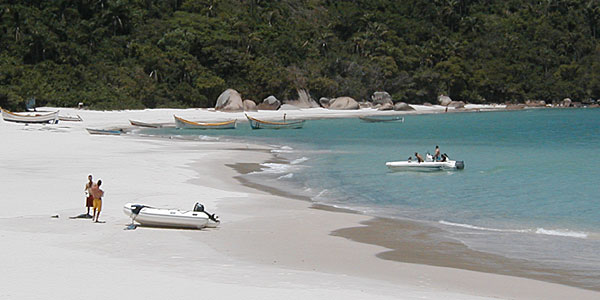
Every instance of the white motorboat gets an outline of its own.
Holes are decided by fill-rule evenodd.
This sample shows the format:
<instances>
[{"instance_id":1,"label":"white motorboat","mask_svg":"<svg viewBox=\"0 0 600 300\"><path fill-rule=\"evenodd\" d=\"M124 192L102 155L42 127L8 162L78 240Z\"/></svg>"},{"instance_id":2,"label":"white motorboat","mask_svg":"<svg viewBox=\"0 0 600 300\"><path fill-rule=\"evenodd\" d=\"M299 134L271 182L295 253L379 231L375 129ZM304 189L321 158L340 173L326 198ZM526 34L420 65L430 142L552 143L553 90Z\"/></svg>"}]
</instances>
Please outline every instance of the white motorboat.
<instances>
[{"instance_id":1,"label":"white motorboat","mask_svg":"<svg viewBox=\"0 0 600 300\"><path fill-rule=\"evenodd\" d=\"M163 227L188 228L197 229L208 227L214 228L220 223L218 217L205 211L203 205L199 203L196 203L193 210L186 211L177 209L159 208L152 207L140 204L128 203L124 207L124 213L134 221L146 226Z\"/></svg>"},{"instance_id":2,"label":"white motorboat","mask_svg":"<svg viewBox=\"0 0 600 300\"><path fill-rule=\"evenodd\" d=\"M405 171L409 170L420 171L428 171L447 170L451 170L464 169L464 161L458 161L447 159L447 155L445 161L434 161L431 156L428 154L425 162L419 162L415 160L400 161L386 162L386 166L391 170L398 171Z\"/></svg>"}]
</instances>

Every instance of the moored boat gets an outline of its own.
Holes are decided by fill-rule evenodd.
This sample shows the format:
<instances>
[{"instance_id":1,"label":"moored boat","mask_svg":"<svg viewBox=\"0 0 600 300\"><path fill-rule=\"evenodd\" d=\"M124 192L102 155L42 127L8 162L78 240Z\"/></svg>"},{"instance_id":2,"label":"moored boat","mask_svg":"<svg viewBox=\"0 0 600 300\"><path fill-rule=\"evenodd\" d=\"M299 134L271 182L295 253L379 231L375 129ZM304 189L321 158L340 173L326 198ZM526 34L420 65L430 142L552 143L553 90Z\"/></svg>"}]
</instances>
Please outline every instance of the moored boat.
<instances>
[{"instance_id":1,"label":"moored boat","mask_svg":"<svg viewBox=\"0 0 600 300\"><path fill-rule=\"evenodd\" d=\"M132 203L126 203L123 209L124 213L132 219L132 222L137 222L144 226L166 227L199 229L207 227L216 227L220 222L217 216L209 213L205 211L203 205L199 203L195 203L193 210L186 211L175 209L150 207L145 205Z\"/></svg>"},{"instance_id":2,"label":"moored boat","mask_svg":"<svg viewBox=\"0 0 600 300\"><path fill-rule=\"evenodd\" d=\"M396 116L378 116L372 115L374 116L359 116L359 120L360 119L365 122L371 122L369 123L380 122L396 122L403 123L404 121L404 117Z\"/></svg>"},{"instance_id":3,"label":"moored boat","mask_svg":"<svg viewBox=\"0 0 600 300\"><path fill-rule=\"evenodd\" d=\"M58 111L45 114L20 114L8 111L0 108L4 121L20 123L47 123L54 124L58 123L59 118L58 115Z\"/></svg>"},{"instance_id":4,"label":"moored boat","mask_svg":"<svg viewBox=\"0 0 600 300\"><path fill-rule=\"evenodd\" d=\"M174 115L177 130L178 129L236 129L236 119L220 122L216 122L212 123L206 122L197 122L191 121L178 117Z\"/></svg>"},{"instance_id":5,"label":"moored boat","mask_svg":"<svg viewBox=\"0 0 600 300\"><path fill-rule=\"evenodd\" d=\"M250 125L252 129L298 129L303 127L305 120L295 120L278 122L261 120L245 115L249 121Z\"/></svg>"},{"instance_id":6,"label":"moored boat","mask_svg":"<svg viewBox=\"0 0 600 300\"><path fill-rule=\"evenodd\" d=\"M100 129L86 128L86 129L90 134L97 135L120 135L124 132L121 130L112 130Z\"/></svg>"},{"instance_id":7,"label":"moored boat","mask_svg":"<svg viewBox=\"0 0 600 300\"><path fill-rule=\"evenodd\" d=\"M133 120L129 120L130 124L134 126L152 128L162 128L163 126L162 124L156 123L147 123L139 121Z\"/></svg>"},{"instance_id":8,"label":"moored boat","mask_svg":"<svg viewBox=\"0 0 600 300\"><path fill-rule=\"evenodd\" d=\"M58 117L60 121L65 121L80 122L84 120L78 115L74 116L61 116L59 115Z\"/></svg>"}]
</instances>

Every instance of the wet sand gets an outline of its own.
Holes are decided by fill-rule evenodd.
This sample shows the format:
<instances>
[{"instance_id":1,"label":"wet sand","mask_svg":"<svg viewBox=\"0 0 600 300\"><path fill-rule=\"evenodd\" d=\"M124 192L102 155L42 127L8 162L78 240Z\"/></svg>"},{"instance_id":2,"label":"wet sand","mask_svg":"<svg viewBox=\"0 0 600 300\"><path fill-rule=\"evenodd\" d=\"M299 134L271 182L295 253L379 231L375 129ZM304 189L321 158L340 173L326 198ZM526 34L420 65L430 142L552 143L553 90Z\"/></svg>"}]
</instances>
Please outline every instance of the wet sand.
<instances>
[{"instance_id":1,"label":"wet sand","mask_svg":"<svg viewBox=\"0 0 600 300\"><path fill-rule=\"evenodd\" d=\"M510 258L471 249L458 240L448 237L449 233L440 228L416 221L375 217L360 223L361 226L343 228L332 231L331 235L345 238L357 242L384 247L391 250L377 253L377 257L384 260L444 267L526 278L567 285L596 291L600 291L600 278L596 280L585 275L540 265L531 261ZM312 202L309 196L304 196L249 180L244 176L237 176L236 179L246 186L266 192L277 196ZM242 175L260 171L260 164L249 163L245 164L233 164L227 165ZM318 203L313 203L311 208L332 212L341 213L360 214L359 212ZM287 163L286 160L274 157L267 163Z\"/></svg>"}]
</instances>

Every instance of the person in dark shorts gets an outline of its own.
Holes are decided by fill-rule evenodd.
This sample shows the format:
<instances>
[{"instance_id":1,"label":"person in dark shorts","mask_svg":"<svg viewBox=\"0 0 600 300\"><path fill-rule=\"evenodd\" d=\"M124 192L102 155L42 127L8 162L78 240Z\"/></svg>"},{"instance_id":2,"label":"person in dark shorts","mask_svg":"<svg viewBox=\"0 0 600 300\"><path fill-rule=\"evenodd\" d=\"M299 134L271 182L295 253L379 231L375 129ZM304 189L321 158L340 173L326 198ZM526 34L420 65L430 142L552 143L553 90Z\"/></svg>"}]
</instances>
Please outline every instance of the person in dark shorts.
<instances>
[{"instance_id":1,"label":"person in dark shorts","mask_svg":"<svg viewBox=\"0 0 600 300\"><path fill-rule=\"evenodd\" d=\"M90 218L92 217L90 214L90 210L93 206L93 200L94 198L91 191L94 184L92 180L93 179L92 174L88 175L88 181L85 186L86 200L87 215L85 216Z\"/></svg>"}]
</instances>

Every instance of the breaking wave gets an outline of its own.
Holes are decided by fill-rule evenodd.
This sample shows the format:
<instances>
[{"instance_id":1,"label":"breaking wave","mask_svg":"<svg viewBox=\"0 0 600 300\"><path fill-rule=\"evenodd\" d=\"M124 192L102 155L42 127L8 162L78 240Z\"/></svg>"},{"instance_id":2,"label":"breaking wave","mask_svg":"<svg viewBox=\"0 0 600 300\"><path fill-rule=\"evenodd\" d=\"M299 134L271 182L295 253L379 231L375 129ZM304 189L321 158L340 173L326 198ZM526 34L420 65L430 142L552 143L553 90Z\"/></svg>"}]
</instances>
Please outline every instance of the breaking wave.
<instances>
[{"instance_id":1,"label":"breaking wave","mask_svg":"<svg viewBox=\"0 0 600 300\"><path fill-rule=\"evenodd\" d=\"M578 238L584 239L588 238L589 234L585 232L572 231L567 229L546 229L542 228L530 229L506 229L490 228L472 225L468 224L456 223L440 220L439 223L444 225L464 228L476 230L496 232L519 233L532 233L544 235L556 236Z\"/></svg>"}]
</instances>

